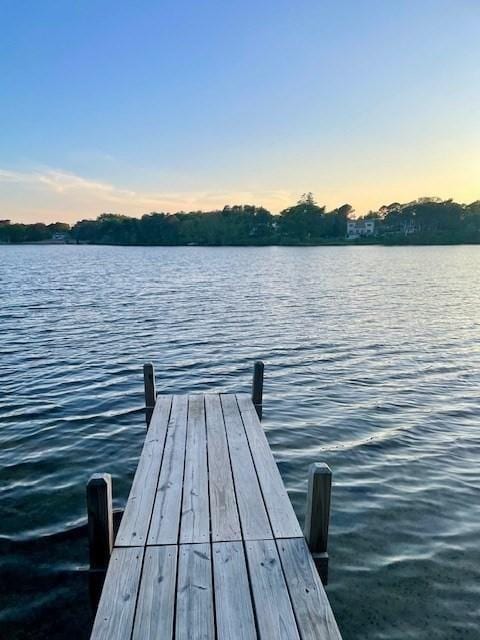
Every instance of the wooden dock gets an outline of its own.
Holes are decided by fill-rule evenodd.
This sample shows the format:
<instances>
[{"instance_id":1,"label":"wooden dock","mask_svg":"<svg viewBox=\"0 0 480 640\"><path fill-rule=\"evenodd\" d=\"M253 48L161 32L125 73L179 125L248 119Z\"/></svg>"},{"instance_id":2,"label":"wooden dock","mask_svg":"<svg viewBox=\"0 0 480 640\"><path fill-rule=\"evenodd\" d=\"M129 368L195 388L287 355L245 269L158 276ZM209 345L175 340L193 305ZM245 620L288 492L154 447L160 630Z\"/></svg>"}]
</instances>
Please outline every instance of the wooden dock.
<instances>
[{"instance_id":1,"label":"wooden dock","mask_svg":"<svg viewBox=\"0 0 480 640\"><path fill-rule=\"evenodd\" d=\"M311 548L323 545L314 559L295 515L260 422L263 368L257 364L253 394L208 394L156 396L152 369L145 369L148 432L117 537L113 543L111 508L111 484L108 475L96 476L89 483L89 522L92 572L108 567L91 637L95 640L210 640L265 640L342 640L317 570L326 569L330 474L322 467L313 471L309 486L310 511L307 537Z\"/></svg>"}]
</instances>

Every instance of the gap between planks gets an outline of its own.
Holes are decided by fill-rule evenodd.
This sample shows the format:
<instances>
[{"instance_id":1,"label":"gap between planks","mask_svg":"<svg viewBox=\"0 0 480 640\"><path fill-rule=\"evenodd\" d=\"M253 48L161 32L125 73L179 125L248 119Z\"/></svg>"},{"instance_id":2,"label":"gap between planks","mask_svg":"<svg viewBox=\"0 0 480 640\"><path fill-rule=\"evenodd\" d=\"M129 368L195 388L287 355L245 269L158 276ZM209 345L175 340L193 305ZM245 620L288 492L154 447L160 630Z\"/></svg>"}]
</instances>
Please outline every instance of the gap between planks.
<instances>
[{"instance_id":1,"label":"gap between planks","mask_svg":"<svg viewBox=\"0 0 480 640\"><path fill-rule=\"evenodd\" d=\"M239 640L267 639L342 640L323 587L305 541L295 539L176 545L141 548L119 548L114 551L91 638L95 640L136 640L162 637L193 640L229 640L233 637Z\"/></svg>"}]
</instances>

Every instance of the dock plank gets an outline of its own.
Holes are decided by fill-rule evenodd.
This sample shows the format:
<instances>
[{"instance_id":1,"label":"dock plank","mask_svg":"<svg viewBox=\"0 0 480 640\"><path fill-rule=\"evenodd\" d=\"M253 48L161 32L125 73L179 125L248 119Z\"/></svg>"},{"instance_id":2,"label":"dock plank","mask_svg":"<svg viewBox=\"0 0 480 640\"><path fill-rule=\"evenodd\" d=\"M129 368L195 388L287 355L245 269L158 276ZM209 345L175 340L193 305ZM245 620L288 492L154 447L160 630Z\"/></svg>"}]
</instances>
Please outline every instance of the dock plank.
<instances>
[{"instance_id":1,"label":"dock plank","mask_svg":"<svg viewBox=\"0 0 480 640\"><path fill-rule=\"evenodd\" d=\"M131 489L119 530L115 542L115 546L142 546L146 540L162 462L162 458L171 408L172 396L163 396L158 398L153 413Z\"/></svg>"},{"instance_id":2,"label":"dock plank","mask_svg":"<svg viewBox=\"0 0 480 640\"><path fill-rule=\"evenodd\" d=\"M260 640L294 640L300 638L298 632L295 618L289 597L276 545L274 540L266 540L262 541L247 541L245 544L253 595L257 617L258 628Z\"/></svg>"},{"instance_id":3,"label":"dock plank","mask_svg":"<svg viewBox=\"0 0 480 640\"><path fill-rule=\"evenodd\" d=\"M272 532L262 497L257 475L245 430L236 399L234 395L222 395L221 400L228 443L238 508L239 512L243 539L269 539L273 538Z\"/></svg>"},{"instance_id":4,"label":"dock plank","mask_svg":"<svg viewBox=\"0 0 480 640\"><path fill-rule=\"evenodd\" d=\"M132 640L155 640L159 638L166 640L171 640L173 636L176 589L176 578L178 547L173 545L154 547L148 547L145 553L144 564L139 592Z\"/></svg>"},{"instance_id":5,"label":"dock plank","mask_svg":"<svg viewBox=\"0 0 480 640\"><path fill-rule=\"evenodd\" d=\"M316 640L320 638L327 638L331 640L341 640L341 636L323 586L305 540L301 538L277 540L277 545L286 580L302 640Z\"/></svg>"},{"instance_id":6,"label":"dock plank","mask_svg":"<svg viewBox=\"0 0 480 640\"><path fill-rule=\"evenodd\" d=\"M220 399L218 395L209 394L205 396L207 435L211 527L211 537L213 542L239 540L241 539L241 531L227 441Z\"/></svg>"},{"instance_id":7,"label":"dock plank","mask_svg":"<svg viewBox=\"0 0 480 640\"><path fill-rule=\"evenodd\" d=\"M262 427L250 397L245 394L237 394L237 400L245 427L266 506L275 538L283 538L304 537L292 506Z\"/></svg>"},{"instance_id":8,"label":"dock plank","mask_svg":"<svg viewBox=\"0 0 480 640\"><path fill-rule=\"evenodd\" d=\"M90 640L130 640L134 620L136 599L139 586L144 548L140 547L115 548L110 559L109 567L102 592Z\"/></svg>"},{"instance_id":9,"label":"dock plank","mask_svg":"<svg viewBox=\"0 0 480 640\"><path fill-rule=\"evenodd\" d=\"M257 637L246 563L242 541L214 543L212 547L215 593L215 601L217 640L253 640Z\"/></svg>"},{"instance_id":10,"label":"dock plank","mask_svg":"<svg viewBox=\"0 0 480 640\"><path fill-rule=\"evenodd\" d=\"M180 543L208 542L210 538L210 528L208 482L207 453L207 444L204 399L204 395L191 395L189 399L187 427L187 435L183 495L180 536Z\"/></svg>"},{"instance_id":11,"label":"dock plank","mask_svg":"<svg viewBox=\"0 0 480 640\"><path fill-rule=\"evenodd\" d=\"M148 545L169 544L174 544L178 542L179 534L185 454L188 402L188 395L176 395L173 399L171 412L168 427L163 458L147 541Z\"/></svg>"},{"instance_id":12,"label":"dock plank","mask_svg":"<svg viewBox=\"0 0 480 640\"><path fill-rule=\"evenodd\" d=\"M210 544L190 544L180 546L179 556L175 634L175 640L215 640L215 631L212 577L211 550Z\"/></svg>"}]
</instances>

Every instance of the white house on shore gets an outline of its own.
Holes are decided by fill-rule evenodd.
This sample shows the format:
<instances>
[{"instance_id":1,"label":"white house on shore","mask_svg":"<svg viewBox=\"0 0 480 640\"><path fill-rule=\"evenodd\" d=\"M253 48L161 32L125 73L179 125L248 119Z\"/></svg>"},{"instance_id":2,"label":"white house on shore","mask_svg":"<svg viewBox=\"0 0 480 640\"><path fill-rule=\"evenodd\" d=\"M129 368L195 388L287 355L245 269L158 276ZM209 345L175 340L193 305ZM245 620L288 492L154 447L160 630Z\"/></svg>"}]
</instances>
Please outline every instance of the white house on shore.
<instances>
[{"instance_id":1,"label":"white house on shore","mask_svg":"<svg viewBox=\"0 0 480 640\"><path fill-rule=\"evenodd\" d=\"M351 240L356 239L362 237L373 236L375 233L375 227L376 219L363 219L361 220L355 220L347 221L347 239Z\"/></svg>"}]
</instances>

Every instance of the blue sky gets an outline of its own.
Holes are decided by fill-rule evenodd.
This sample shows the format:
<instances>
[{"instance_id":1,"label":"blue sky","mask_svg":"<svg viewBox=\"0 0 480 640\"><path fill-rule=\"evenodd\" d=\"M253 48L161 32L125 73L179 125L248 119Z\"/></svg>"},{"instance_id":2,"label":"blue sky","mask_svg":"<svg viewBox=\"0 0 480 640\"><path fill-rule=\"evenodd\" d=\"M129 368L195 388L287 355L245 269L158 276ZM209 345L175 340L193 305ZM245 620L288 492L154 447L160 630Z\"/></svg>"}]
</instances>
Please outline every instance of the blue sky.
<instances>
[{"instance_id":1,"label":"blue sky","mask_svg":"<svg viewBox=\"0 0 480 640\"><path fill-rule=\"evenodd\" d=\"M218 1L198 0L115 2L108 0L73 2L62 0L0 0L0 218L27 221L75 220L108 211L140 215L149 211L207 208L245 202L265 205L276 213L308 190L330 208L349 201L359 214L392 201L432 194L468 202L480 198L480 5L477 0L296 0Z\"/></svg>"}]
</instances>

